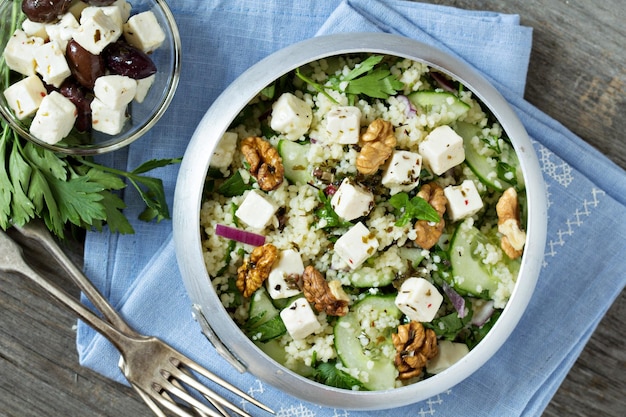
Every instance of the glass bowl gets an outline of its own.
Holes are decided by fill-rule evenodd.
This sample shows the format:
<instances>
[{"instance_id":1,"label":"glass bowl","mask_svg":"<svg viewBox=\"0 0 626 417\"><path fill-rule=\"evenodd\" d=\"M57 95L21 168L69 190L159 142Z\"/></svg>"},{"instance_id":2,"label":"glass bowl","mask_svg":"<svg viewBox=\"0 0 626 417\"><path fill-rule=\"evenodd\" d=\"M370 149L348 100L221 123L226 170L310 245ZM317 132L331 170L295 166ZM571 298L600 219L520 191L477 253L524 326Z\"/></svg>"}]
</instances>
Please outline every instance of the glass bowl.
<instances>
[{"instance_id":1,"label":"glass bowl","mask_svg":"<svg viewBox=\"0 0 626 417\"><path fill-rule=\"evenodd\" d=\"M4 94L0 94L0 114L20 136L47 149L67 154L80 155L95 155L114 151L128 145L145 135L158 121L166 111L175 93L179 81L181 60L181 40L175 20L165 0L128 0L131 16L146 11L152 11L165 36L163 43L154 51L149 54L157 69L153 83L142 102L133 101L127 106L126 117L122 130L117 134L111 135L91 129L85 132L80 132L75 128L59 142L52 144L39 139L30 133L29 129L33 116L21 120L16 117ZM16 29L20 29L26 17L21 10L21 0L9 0L0 3L0 22L2 22L0 33L0 52L4 51L7 43ZM0 90L2 91L25 76L8 69L3 53L0 57Z\"/></svg>"}]
</instances>

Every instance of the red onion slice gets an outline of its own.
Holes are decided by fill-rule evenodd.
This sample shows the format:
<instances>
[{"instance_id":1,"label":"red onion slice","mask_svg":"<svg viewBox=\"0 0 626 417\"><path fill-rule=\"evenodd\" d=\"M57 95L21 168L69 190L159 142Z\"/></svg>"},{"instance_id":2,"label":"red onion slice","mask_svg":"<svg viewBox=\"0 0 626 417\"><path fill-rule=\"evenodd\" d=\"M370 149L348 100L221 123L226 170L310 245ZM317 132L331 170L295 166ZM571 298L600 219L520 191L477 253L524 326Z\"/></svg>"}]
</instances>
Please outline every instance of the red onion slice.
<instances>
[{"instance_id":1,"label":"red onion slice","mask_svg":"<svg viewBox=\"0 0 626 417\"><path fill-rule=\"evenodd\" d=\"M464 318L466 315L465 303L465 299L460 295L451 287L444 281L443 284L443 289L445 293L451 301L454 307L458 314L459 318Z\"/></svg>"},{"instance_id":2,"label":"red onion slice","mask_svg":"<svg viewBox=\"0 0 626 417\"><path fill-rule=\"evenodd\" d=\"M437 72L429 72L432 77L438 84L443 90L454 93L457 93L458 91L453 82L447 78L442 74Z\"/></svg>"},{"instance_id":3,"label":"red onion slice","mask_svg":"<svg viewBox=\"0 0 626 417\"><path fill-rule=\"evenodd\" d=\"M477 299L472 301L473 315L471 320L471 324L480 327L484 325L491 317L494 311L494 300L485 300Z\"/></svg>"},{"instance_id":4,"label":"red onion slice","mask_svg":"<svg viewBox=\"0 0 626 417\"><path fill-rule=\"evenodd\" d=\"M416 115L416 110L415 108L408 97L404 95L397 95L396 98L399 101L404 103L405 105L405 116L407 117L411 117Z\"/></svg>"},{"instance_id":5,"label":"red onion slice","mask_svg":"<svg viewBox=\"0 0 626 417\"><path fill-rule=\"evenodd\" d=\"M235 228L220 224L216 224L215 231L217 235L225 238L254 246L262 246L265 242L265 236L250 232Z\"/></svg>"}]
</instances>

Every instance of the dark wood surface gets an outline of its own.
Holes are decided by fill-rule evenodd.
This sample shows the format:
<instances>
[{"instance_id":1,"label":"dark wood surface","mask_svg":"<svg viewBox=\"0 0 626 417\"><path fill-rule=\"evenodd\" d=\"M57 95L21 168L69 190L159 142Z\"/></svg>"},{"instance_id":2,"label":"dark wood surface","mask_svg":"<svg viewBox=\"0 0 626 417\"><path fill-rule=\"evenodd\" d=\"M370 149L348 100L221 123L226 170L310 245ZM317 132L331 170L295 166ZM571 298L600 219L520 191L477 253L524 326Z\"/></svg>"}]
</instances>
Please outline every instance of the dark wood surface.
<instances>
[{"instance_id":1,"label":"dark wood surface","mask_svg":"<svg viewBox=\"0 0 626 417\"><path fill-rule=\"evenodd\" d=\"M626 169L626 52L626 34L623 20L626 15L626 4L621 0L606 0L599 2L576 0L463 1L430 1L470 9L489 10L520 14L523 24L534 28L534 39L526 95L527 100L563 124ZM52 301L37 287L18 275L0 273L0 416L62 416L66 417L91 416L148 416L153 415L130 389L110 381L80 366L77 359L74 330L75 318ZM543 416L626 416L626 371L625 336L626 298L623 292L607 314L546 410ZM27 248L27 255L38 262L49 274L56 275L57 270L37 248ZM79 240L67 248L77 262L81 261L82 249ZM59 276L58 282L78 296L78 292Z\"/></svg>"}]
</instances>

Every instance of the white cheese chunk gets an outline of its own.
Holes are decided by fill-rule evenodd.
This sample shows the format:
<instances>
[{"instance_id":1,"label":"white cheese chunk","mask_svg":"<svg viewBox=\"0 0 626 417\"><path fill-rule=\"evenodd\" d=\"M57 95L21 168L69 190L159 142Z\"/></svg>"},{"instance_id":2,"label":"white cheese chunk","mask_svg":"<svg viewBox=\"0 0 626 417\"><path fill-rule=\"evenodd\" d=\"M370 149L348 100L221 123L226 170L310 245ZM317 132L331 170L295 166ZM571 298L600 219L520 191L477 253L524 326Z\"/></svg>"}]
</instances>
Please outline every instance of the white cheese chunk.
<instances>
[{"instance_id":1,"label":"white cheese chunk","mask_svg":"<svg viewBox=\"0 0 626 417\"><path fill-rule=\"evenodd\" d=\"M95 97L102 101L106 106L113 108L122 108L132 101L136 93L137 85L137 81L127 76L115 75L106 75L97 78L94 85L94 91Z\"/></svg>"},{"instance_id":2,"label":"white cheese chunk","mask_svg":"<svg viewBox=\"0 0 626 417\"><path fill-rule=\"evenodd\" d=\"M130 3L129 3L125 0L117 0L111 5L118 7L120 10L122 21L125 22L130 18L130 15L132 7Z\"/></svg>"},{"instance_id":3,"label":"white cheese chunk","mask_svg":"<svg viewBox=\"0 0 626 417\"><path fill-rule=\"evenodd\" d=\"M431 131L427 137L419 145L419 153L422 155L424 162L434 174L441 175L448 170L465 161L465 153L462 138L450 127L445 125L438 127Z\"/></svg>"},{"instance_id":4,"label":"white cheese chunk","mask_svg":"<svg viewBox=\"0 0 626 417\"><path fill-rule=\"evenodd\" d=\"M334 251L351 269L355 269L362 265L365 260L375 254L379 246L379 242L363 223L359 222L351 228L337 240L334 246Z\"/></svg>"},{"instance_id":5,"label":"white cheese chunk","mask_svg":"<svg viewBox=\"0 0 626 417\"><path fill-rule=\"evenodd\" d=\"M152 52L162 45L165 38L165 34L152 11L147 11L131 16L123 26L123 30L124 36L127 42L146 53Z\"/></svg>"},{"instance_id":6,"label":"white cheese chunk","mask_svg":"<svg viewBox=\"0 0 626 417\"><path fill-rule=\"evenodd\" d=\"M64 54L68 43L73 37L75 32L80 26L74 15L68 12L69 13L64 14L58 22L51 24L46 24L45 27L47 35L50 41L56 41Z\"/></svg>"},{"instance_id":7,"label":"white cheese chunk","mask_svg":"<svg viewBox=\"0 0 626 417\"><path fill-rule=\"evenodd\" d=\"M302 292L295 283L297 279L304 271L304 266L300 255L296 250L289 249L281 252L270 273L266 283L267 291L271 298L278 299L292 297Z\"/></svg>"},{"instance_id":8,"label":"white cheese chunk","mask_svg":"<svg viewBox=\"0 0 626 417\"><path fill-rule=\"evenodd\" d=\"M285 135L288 140L297 140L309 130L313 118L311 107L303 100L290 93L283 93L272 106L272 112L270 126L272 129Z\"/></svg>"},{"instance_id":9,"label":"white cheese chunk","mask_svg":"<svg viewBox=\"0 0 626 417\"><path fill-rule=\"evenodd\" d=\"M95 55L99 55L106 46L118 40L122 33L112 18L108 16L101 10L98 10L90 16L82 20L79 28L75 30L74 39L85 49Z\"/></svg>"},{"instance_id":10,"label":"white cheese chunk","mask_svg":"<svg viewBox=\"0 0 626 417\"><path fill-rule=\"evenodd\" d=\"M46 24L39 22L35 22L27 18L22 22L22 29L27 36L32 36L41 38L45 41L49 40L48 39L48 35L46 31Z\"/></svg>"},{"instance_id":11,"label":"white cheese chunk","mask_svg":"<svg viewBox=\"0 0 626 417\"><path fill-rule=\"evenodd\" d=\"M71 71L65 57L63 50L57 41L50 41L38 47L35 52L36 70L41 76L44 82L55 87L59 87L64 80L71 75Z\"/></svg>"},{"instance_id":12,"label":"white cheese chunk","mask_svg":"<svg viewBox=\"0 0 626 417\"><path fill-rule=\"evenodd\" d=\"M210 161L210 165L215 168L222 169L227 169L231 165L235 151L236 152L238 135L233 132L225 132L214 150Z\"/></svg>"},{"instance_id":13,"label":"white cheese chunk","mask_svg":"<svg viewBox=\"0 0 626 417\"><path fill-rule=\"evenodd\" d=\"M10 69L26 76L35 75L36 69L35 52L39 46L44 45L44 40L41 38L27 35L23 30L17 29L8 41L3 53L6 64Z\"/></svg>"},{"instance_id":14,"label":"white cheese chunk","mask_svg":"<svg viewBox=\"0 0 626 417\"><path fill-rule=\"evenodd\" d=\"M303 339L321 329L322 327L317 318L315 313L309 303L305 298L299 298L295 300L287 307L280 312L280 315L287 330L293 339L298 340Z\"/></svg>"},{"instance_id":15,"label":"white cheese chunk","mask_svg":"<svg viewBox=\"0 0 626 417\"><path fill-rule=\"evenodd\" d=\"M469 349L467 345L463 343L457 343L446 340L438 340L438 354L427 362L426 368L428 373L433 374L437 374L442 372L452 366L469 353Z\"/></svg>"},{"instance_id":16,"label":"white cheese chunk","mask_svg":"<svg viewBox=\"0 0 626 417\"><path fill-rule=\"evenodd\" d=\"M402 191L409 191L416 187L419 183L422 163L422 158L420 154L413 152L402 150L395 150L385 166L382 178L382 184L391 190L392 195Z\"/></svg>"},{"instance_id":17,"label":"white cheese chunk","mask_svg":"<svg viewBox=\"0 0 626 417\"><path fill-rule=\"evenodd\" d=\"M4 95L9 106L13 111L18 119L22 120L32 115L36 112L47 93L45 86L37 75L32 75L13 84L4 91Z\"/></svg>"},{"instance_id":18,"label":"white cheese chunk","mask_svg":"<svg viewBox=\"0 0 626 417\"><path fill-rule=\"evenodd\" d=\"M37 111L30 127L30 133L39 139L50 144L56 144L69 134L74 125L77 114L75 105L67 98L53 90L51 93L44 97Z\"/></svg>"},{"instance_id":19,"label":"white cheese chunk","mask_svg":"<svg viewBox=\"0 0 626 417\"><path fill-rule=\"evenodd\" d=\"M81 23L92 16L99 11L101 11L110 18L115 24L119 31L122 31L124 22L121 9L114 5L109 6L89 6L82 10L81 17L80 16Z\"/></svg>"},{"instance_id":20,"label":"white cheese chunk","mask_svg":"<svg viewBox=\"0 0 626 417\"><path fill-rule=\"evenodd\" d=\"M258 190L250 190L242 203L235 212L235 216L249 227L258 230L264 229L273 219L278 207L273 201L262 192Z\"/></svg>"},{"instance_id":21,"label":"white cheese chunk","mask_svg":"<svg viewBox=\"0 0 626 417\"><path fill-rule=\"evenodd\" d=\"M460 185L454 186L448 186L444 188L444 194L447 199L447 212L451 220L455 221L469 217L475 214L483 208L483 202L473 181L468 179L463 181Z\"/></svg>"},{"instance_id":22,"label":"white cheese chunk","mask_svg":"<svg viewBox=\"0 0 626 417\"><path fill-rule=\"evenodd\" d=\"M153 74L145 78L139 79L136 80L137 84L136 91L134 98L135 102L141 103L143 102L155 80L156 76L157 75Z\"/></svg>"},{"instance_id":23,"label":"white cheese chunk","mask_svg":"<svg viewBox=\"0 0 626 417\"><path fill-rule=\"evenodd\" d=\"M411 320L419 322L431 322L438 311L443 301L443 297L432 283L423 278L412 277L404 281L396 297L395 302L396 306Z\"/></svg>"},{"instance_id":24,"label":"white cheese chunk","mask_svg":"<svg viewBox=\"0 0 626 417\"><path fill-rule=\"evenodd\" d=\"M331 109L326 115L327 130L330 135L331 139L341 144L354 144L358 143L360 134L360 128L361 112L359 108L354 106L342 106Z\"/></svg>"},{"instance_id":25,"label":"white cheese chunk","mask_svg":"<svg viewBox=\"0 0 626 417\"><path fill-rule=\"evenodd\" d=\"M90 105L92 113L92 126L93 130L112 135L118 134L122 131L127 118L126 107L115 108L111 107L104 103L96 97L93 100Z\"/></svg>"},{"instance_id":26,"label":"white cheese chunk","mask_svg":"<svg viewBox=\"0 0 626 417\"><path fill-rule=\"evenodd\" d=\"M349 221L367 215L371 210L374 205L374 196L370 191L347 178L345 178L331 199L331 206L338 216L347 221Z\"/></svg>"}]
</instances>

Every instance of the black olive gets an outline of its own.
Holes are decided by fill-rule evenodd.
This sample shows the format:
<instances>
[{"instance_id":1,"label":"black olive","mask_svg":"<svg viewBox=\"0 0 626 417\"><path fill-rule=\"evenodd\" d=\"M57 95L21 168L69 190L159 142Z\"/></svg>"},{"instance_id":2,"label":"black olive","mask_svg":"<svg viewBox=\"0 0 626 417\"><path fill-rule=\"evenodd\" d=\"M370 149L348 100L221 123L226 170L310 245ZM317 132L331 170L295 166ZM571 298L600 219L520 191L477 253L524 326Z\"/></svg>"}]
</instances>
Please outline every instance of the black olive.
<instances>
[{"instance_id":1,"label":"black olive","mask_svg":"<svg viewBox=\"0 0 626 417\"><path fill-rule=\"evenodd\" d=\"M42 23L48 23L55 22L59 17L68 11L72 0L23 0L21 7L24 14L32 21Z\"/></svg>"},{"instance_id":2,"label":"black olive","mask_svg":"<svg viewBox=\"0 0 626 417\"><path fill-rule=\"evenodd\" d=\"M141 50L130 45L122 41L117 41L107 46L103 51L106 67L115 74L127 76L134 79L142 79L147 77L156 73L157 69L155 64L149 56Z\"/></svg>"},{"instance_id":3,"label":"black olive","mask_svg":"<svg viewBox=\"0 0 626 417\"><path fill-rule=\"evenodd\" d=\"M66 50L66 59L72 73L78 82L82 85L88 88L93 89L96 79L101 76L105 75L105 63L104 58L100 55L94 55L82 47L79 43L72 39L68 42Z\"/></svg>"}]
</instances>

